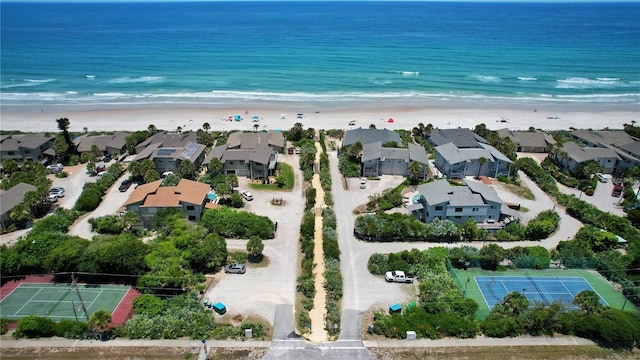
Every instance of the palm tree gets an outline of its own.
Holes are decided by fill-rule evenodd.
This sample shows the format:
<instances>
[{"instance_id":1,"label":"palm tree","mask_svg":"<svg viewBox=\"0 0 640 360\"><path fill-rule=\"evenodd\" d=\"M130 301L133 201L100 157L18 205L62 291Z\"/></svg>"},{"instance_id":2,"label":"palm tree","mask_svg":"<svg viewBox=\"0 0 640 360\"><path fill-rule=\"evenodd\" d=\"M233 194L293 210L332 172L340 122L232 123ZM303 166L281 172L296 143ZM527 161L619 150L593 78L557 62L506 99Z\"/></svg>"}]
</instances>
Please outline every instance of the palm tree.
<instances>
[{"instance_id":1,"label":"palm tree","mask_svg":"<svg viewBox=\"0 0 640 360\"><path fill-rule=\"evenodd\" d=\"M147 129L149 133L150 133L154 134L157 129L155 125L151 124L150 124Z\"/></svg>"},{"instance_id":2,"label":"palm tree","mask_svg":"<svg viewBox=\"0 0 640 360\"><path fill-rule=\"evenodd\" d=\"M97 145L96 146L95 144L91 146L91 151L97 158L100 154L100 151Z\"/></svg>"},{"instance_id":3,"label":"palm tree","mask_svg":"<svg viewBox=\"0 0 640 360\"><path fill-rule=\"evenodd\" d=\"M408 168L408 172L411 176L413 180L415 180L419 178L422 174L422 165L416 161L412 161L409 165Z\"/></svg>"},{"instance_id":4,"label":"palm tree","mask_svg":"<svg viewBox=\"0 0 640 360\"><path fill-rule=\"evenodd\" d=\"M139 215L135 212L131 211L127 211L121 216L122 225L125 231L129 230L129 229L139 221Z\"/></svg>"},{"instance_id":5,"label":"palm tree","mask_svg":"<svg viewBox=\"0 0 640 360\"><path fill-rule=\"evenodd\" d=\"M577 305L580 310L584 311L589 314L597 314L604 308L600 302L600 298L594 291L588 290L583 290L574 297L573 304Z\"/></svg>"},{"instance_id":6,"label":"palm tree","mask_svg":"<svg viewBox=\"0 0 640 360\"><path fill-rule=\"evenodd\" d=\"M176 129L177 134L178 133L182 133L183 128L180 126L179 125Z\"/></svg>"},{"instance_id":7,"label":"palm tree","mask_svg":"<svg viewBox=\"0 0 640 360\"><path fill-rule=\"evenodd\" d=\"M109 327L112 319L112 315L111 312L103 308L96 311L91 315L89 319L89 323L91 327L94 331L100 335L100 339L102 339L104 334Z\"/></svg>"},{"instance_id":8,"label":"palm tree","mask_svg":"<svg viewBox=\"0 0 640 360\"><path fill-rule=\"evenodd\" d=\"M255 132L257 132L259 128L259 124L255 124L253 125L254 131Z\"/></svg>"},{"instance_id":9,"label":"palm tree","mask_svg":"<svg viewBox=\"0 0 640 360\"><path fill-rule=\"evenodd\" d=\"M83 127L83 132L86 134L88 132L88 128L87 127Z\"/></svg>"},{"instance_id":10,"label":"palm tree","mask_svg":"<svg viewBox=\"0 0 640 360\"><path fill-rule=\"evenodd\" d=\"M202 128L207 132L207 134L210 129L211 128L209 123L207 122L205 122L202 127Z\"/></svg>"},{"instance_id":11,"label":"palm tree","mask_svg":"<svg viewBox=\"0 0 640 360\"><path fill-rule=\"evenodd\" d=\"M489 161L484 157L480 157L479 159L478 157L478 163L480 164L476 178L479 178L483 165Z\"/></svg>"},{"instance_id":12,"label":"palm tree","mask_svg":"<svg viewBox=\"0 0 640 360\"><path fill-rule=\"evenodd\" d=\"M209 172L214 173L212 174L217 174L221 173L224 167L224 165L221 161L221 160L217 158L214 158L209 162L208 167Z\"/></svg>"},{"instance_id":13,"label":"palm tree","mask_svg":"<svg viewBox=\"0 0 640 360\"><path fill-rule=\"evenodd\" d=\"M9 218L21 226L24 226L31 218L31 211L26 205L22 204L18 204L12 208L9 214Z\"/></svg>"}]
</instances>

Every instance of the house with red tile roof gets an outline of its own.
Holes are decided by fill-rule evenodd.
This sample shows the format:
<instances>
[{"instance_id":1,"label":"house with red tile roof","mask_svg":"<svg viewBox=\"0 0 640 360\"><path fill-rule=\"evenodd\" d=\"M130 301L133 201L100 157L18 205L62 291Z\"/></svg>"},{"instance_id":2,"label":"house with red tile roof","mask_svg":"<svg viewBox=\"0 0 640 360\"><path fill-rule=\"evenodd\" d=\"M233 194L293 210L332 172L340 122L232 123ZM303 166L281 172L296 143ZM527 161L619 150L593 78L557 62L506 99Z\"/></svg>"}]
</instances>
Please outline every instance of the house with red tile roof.
<instances>
[{"instance_id":1,"label":"house with red tile roof","mask_svg":"<svg viewBox=\"0 0 640 360\"><path fill-rule=\"evenodd\" d=\"M136 227L153 229L153 217L160 211L171 208L175 208L184 212L190 221L199 221L203 211L208 203L208 194L211 190L210 185L185 179L181 179L179 183L175 186L161 186L163 180L159 180L149 183L140 185L133 191L124 205L127 211L133 211L139 215L140 220Z\"/></svg>"}]
</instances>

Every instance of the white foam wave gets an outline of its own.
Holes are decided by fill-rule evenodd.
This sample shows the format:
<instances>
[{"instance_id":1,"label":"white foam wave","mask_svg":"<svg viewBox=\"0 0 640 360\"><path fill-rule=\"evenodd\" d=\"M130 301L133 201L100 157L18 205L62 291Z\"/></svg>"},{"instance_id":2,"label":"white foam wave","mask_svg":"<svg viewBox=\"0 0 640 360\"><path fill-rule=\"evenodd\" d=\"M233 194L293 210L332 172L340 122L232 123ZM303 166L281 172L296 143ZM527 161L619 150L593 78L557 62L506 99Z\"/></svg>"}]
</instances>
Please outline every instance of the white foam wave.
<instances>
[{"instance_id":1,"label":"white foam wave","mask_svg":"<svg viewBox=\"0 0 640 360\"><path fill-rule=\"evenodd\" d=\"M534 77L518 77L518 80L523 81L535 81L538 79Z\"/></svg>"},{"instance_id":2,"label":"white foam wave","mask_svg":"<svg viewBox=\"0 0 640 360\"><path fill-rule=\"evenodd\" d=\"M145 82L150 83L163 81L166 77L154 76L143 76L141 77L121 77L110 80L109 83L113 83L117 84L124 83L140 83Z\"/></svg>"},{"instance_id":3,"label":"white foam wave","mask_svg":"<svg viewBox=\"0 0 640 360\"><path fill-rule=\"evenodd\" d=\"M39 84L42 83L46 83L51 82L56 80L55 78L51 78L49 79L24 79L25 82L30 83L35 83Z\"/></svg>"},{"instance_id":4,"label":"white foam wave","mask_svg":"<svg viewBox=\"0 0 640 360\"><path fill-rule=\"evenodd\" d=\"M608 88L622 86L626 85L622 82L621 82L619 78L598 78L594 79L577 77L572 78L556 80L557 82L556 88L567 89L578 89L601 88Z\"/></svg>"},{"instance_id":5,"label":"white foam wave","mask_svg":"<svg viewBox=\"0 0 640 360\"><path fill-rule=\"evenodd\" d=\"M469 77L480 81L486 83L498 83L502 81L501 77L486 75L474 75Z\"/></svg>"},{"instance_id":6,"label":"white foam wave","mask_svg":"<svg viewBox=\"0 0 640 360\"><path fill-rule=\"evenodd\" d=\"M95 75L86 75L86 78L89 79L95 79Z\"/></svg>"},{"instance_id":7,"label":"white foam wave","mask_svg":"<svg viewBox=\"0 0 640 360\"><path fill-rule=\"evenodd\" d=\"M405 71L401 72L402 75L407 76L419 76L420 74L420 72L414 71Z\"/></svg>"}]
</instances>

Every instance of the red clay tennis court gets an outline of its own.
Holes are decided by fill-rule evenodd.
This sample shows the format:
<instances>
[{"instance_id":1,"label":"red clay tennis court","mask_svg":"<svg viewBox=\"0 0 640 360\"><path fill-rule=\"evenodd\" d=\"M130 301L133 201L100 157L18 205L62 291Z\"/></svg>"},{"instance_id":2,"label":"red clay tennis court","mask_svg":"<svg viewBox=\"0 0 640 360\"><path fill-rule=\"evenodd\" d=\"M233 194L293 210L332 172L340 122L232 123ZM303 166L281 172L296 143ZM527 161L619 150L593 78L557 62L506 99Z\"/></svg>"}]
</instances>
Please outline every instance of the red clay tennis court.
<instances>
[{"instance_id":1,"label":"red clay tennis court","mask_svg":"<svg viewBox=\"0 0 640 360\"><path fill-rule=\"evenodd\" d=\"M7 283L2 287L0 295L0 318L17 319L31 315L36 315L50 318L56 321L65 319L87 321L83 307L83 303L89 316L98 309L103 308L112 313L112 325L122 325L132 314L131 302L139 293L129 286L96 284L80 284L74 285L67 283L47 283L45 279L40 279L42 283L34 282L34 278L24 281Z\"/></svg>"}]
</instances>

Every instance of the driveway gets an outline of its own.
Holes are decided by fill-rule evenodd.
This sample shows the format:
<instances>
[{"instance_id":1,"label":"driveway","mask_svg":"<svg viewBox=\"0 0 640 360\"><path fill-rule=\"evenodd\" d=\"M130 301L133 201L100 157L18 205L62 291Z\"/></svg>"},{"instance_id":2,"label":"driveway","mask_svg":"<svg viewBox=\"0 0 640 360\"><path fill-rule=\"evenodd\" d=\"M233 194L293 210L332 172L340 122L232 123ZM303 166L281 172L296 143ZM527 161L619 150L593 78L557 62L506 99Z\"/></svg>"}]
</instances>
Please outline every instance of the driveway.
<instances>
[{"instance_id":1,"label":"driveway","mask_svg":"<svg viewBox=\"0 0 640 360\"><path fill-rule=\"evenodd\" d=\"M293 166L296 179L294 188L290 191L263 191L251 189L254 200L245 203L244 211L252 212L262 216L266 216L278 224L275 238L270 240L263 240L264 246L263 254L269 259L269 265L264 267L249 265L246 274L242 275L232 274L225 274L223 270L215 275L216 285L209 288L205 295L206 299L223 302L231 314L255 314L263 317L273 324L277 306L282 304L293 305L295 301L295 290L298 273L299 233L301 220L304 209L305 198L302 192L302 178L298 166L298 155L279 155L280 161ZM246 240L227 240L227 247L229 251L238 250L246 251ZM248 183L246 178L239 178L239 186L240 190L248 189ZM283 199L283 205L271 205L271 199ZM293 311L289 315L293 320Z\"/></svg>"},{"instance_id":2,"label":"driveway","mask_svg":"<svg viewBox=\"0 0 640 360\"><path fill-rule=\"evenodd\" d=\"M84 215L72 225L68 232L69 234L91 240L93 236L98 234L91 231L91 226L88 221L93 218L96 218L108 215L113 215L117 214L118 210L126 201L135 188L134 184L125 192L119 192L119 184L130 176L128 172L125 172L107 191L98 207L93 211Z\"/></svg>"},{"instance_id":3,"label":"driveway","mask_svg":"<svg viewBox=\"0 0 640 360\"><path fill-rule=\"evenodd\" d=\"M69 175L65 178L59 178L52 174L48 176L52 181L52 187L63 187L65 190L65 197L58 199L57 206L67 209L72 209L74 206L82 191L84 184L88 182L95 182L97 178L89 175L86 170L86 164L79 164L77 165L64 167L64 171Z\"/></svg>"}]
</instances>

